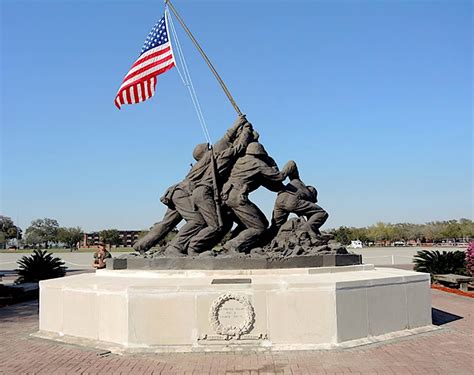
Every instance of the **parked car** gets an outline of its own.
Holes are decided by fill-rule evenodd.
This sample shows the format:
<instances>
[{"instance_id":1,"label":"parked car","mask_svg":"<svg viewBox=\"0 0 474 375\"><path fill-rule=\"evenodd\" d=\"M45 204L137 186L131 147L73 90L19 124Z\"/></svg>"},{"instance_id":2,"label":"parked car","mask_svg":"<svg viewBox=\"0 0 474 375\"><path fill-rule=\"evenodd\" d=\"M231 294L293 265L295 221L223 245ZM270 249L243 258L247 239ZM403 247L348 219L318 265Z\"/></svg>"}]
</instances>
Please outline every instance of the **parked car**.
<instances>
[{"instance_id":1,"label":"parked car","mask_svg":"<svg viewBox=\"0 0 474 375\"><path fill-rule=\"evenodd\" d=\"M395 241L394 243L393 241L393 246L398 247L402 247L407 246L405 242L406 241Z\"/></svg>"}]
</instances>

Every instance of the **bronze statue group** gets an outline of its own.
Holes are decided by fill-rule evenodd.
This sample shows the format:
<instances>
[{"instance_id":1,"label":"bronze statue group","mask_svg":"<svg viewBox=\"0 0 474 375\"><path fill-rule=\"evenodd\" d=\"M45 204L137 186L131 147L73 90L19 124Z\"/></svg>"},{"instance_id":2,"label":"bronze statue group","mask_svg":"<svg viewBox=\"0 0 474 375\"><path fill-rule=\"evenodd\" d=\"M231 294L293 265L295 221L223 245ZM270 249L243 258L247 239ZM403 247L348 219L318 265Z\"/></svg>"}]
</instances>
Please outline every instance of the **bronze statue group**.
<instances>
[{"instance_id":1,"label":"bronze statue group","mask_svg":"<svg viewBox=\"0 0 474 375\"><path fill-rule=\"evenodd\" d=\"M299 235L316 239L321 236L319 229L328 218L327 212L317 205L317 192L314 187L306 185L301 181L296 163L292 161L287 162L281 171L259 141L259 135L244 116L239 116L235 123L218 142L211 147L204 143L196 146L192 154L196 162L182 181L170 187L161 198L161 202L167 206L167 210L162 220L158 223L143 237L134 244L134 249L143 254L154 246L184 219L185 223L180 229L177 234L160 254L167 256L192 256L207 253L225 237L236 223L230 239L224 243L222 250L213 254L231 255L249 252L256 247L263 247L271 242L292 213L304 219L298 229ZM249 194L262 186L278 194L274 207L270 226L263 212L249 200ZM284 181L288 178L289 182L285 186Z\"/></svg>"}]
</instances>

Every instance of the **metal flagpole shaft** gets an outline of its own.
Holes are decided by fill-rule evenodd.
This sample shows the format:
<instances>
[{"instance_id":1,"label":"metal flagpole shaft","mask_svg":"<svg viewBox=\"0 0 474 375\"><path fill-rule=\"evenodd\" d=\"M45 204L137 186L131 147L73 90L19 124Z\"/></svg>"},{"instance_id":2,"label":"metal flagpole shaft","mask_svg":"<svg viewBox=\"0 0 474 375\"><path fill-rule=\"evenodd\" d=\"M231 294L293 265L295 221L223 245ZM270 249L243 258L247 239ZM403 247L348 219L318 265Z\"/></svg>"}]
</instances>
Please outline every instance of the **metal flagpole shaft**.
<instances>
[{"instance_id":1,"label":"metal flagpole shaft","mask_svg":"<svg viewBox=\"0 0 474 375\"><path fill-rule=\"evenodd\" d=\"M220 231L223 227L223 222L221 209L220 198L220 193L218 185L217 176L217 168L214 153L213 147L211 145L209 151L210 153L211 151L211 165L213 181L213 188L214 200L216 208L216 212L218 221L219 229Z\"/></svg>"},{"instance_id":2,"label":"metal flagpole shaft","mask_svg":"<svg viewBox=\"0 0 474 375\"><path fill-rule=\"evenodd\" d=\"M169 6L171 10L196 47L204 59L221 86L228 98L238 115L242 115L240 110L236 103L225 84L214 67L209 59L197 41L180 16L177 12L170 0L165 0L165 4Z\"/></svg>"}]
</instances>

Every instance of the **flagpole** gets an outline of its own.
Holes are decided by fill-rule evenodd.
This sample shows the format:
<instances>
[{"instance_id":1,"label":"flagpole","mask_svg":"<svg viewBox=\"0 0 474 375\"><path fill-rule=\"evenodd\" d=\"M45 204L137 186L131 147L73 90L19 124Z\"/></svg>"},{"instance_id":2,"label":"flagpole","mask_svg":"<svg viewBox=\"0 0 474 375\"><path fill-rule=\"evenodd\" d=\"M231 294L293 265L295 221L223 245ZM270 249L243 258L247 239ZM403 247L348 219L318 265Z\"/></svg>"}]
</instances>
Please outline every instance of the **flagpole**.
<instances>
[{"instance_id":1,"label":"flagpole","mask_svg":"<svg viewBox=\"0 0 474 375\"><path fill-rule=\"evenodd\" d=\"M165 5L168 5L171 10L195 46L196 47L216 78L238 115L243 115L239 108L224 82L201 47L195 38L182 19L174 7L170 0L165 0Z\"/></svg>"}]
</instances>

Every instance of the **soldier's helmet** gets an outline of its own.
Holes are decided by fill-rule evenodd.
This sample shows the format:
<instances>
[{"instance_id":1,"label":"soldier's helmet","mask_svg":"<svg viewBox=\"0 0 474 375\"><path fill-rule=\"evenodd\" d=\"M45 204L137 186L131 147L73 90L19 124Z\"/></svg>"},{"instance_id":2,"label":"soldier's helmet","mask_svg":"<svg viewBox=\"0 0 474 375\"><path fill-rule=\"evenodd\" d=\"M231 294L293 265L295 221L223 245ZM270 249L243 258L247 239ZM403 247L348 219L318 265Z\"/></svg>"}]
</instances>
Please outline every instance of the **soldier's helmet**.
<instances>
[{"instance_id":1,"label":"soldier's helmet","mask_svg":"<svg viewBox=\"0 0 474 375\"><path fill-rule=\"evenodd\" d=\"M193 151L193 158L197 161L199 161L203 156L208 149L208 144L206 143L201 143L196 146Z\"/></svg>"},{"instance_id":2,"label":"soldier's helmet","mask_svg":"<svg viewBox=\"0 0 474 375\"><path fill-rule=\"evenodd\" d=\"M268 156L268 155L262 144L258 142L252 142L247 146L246 153L247 155L264 156Z\"/></svg>"}]
</instances>

